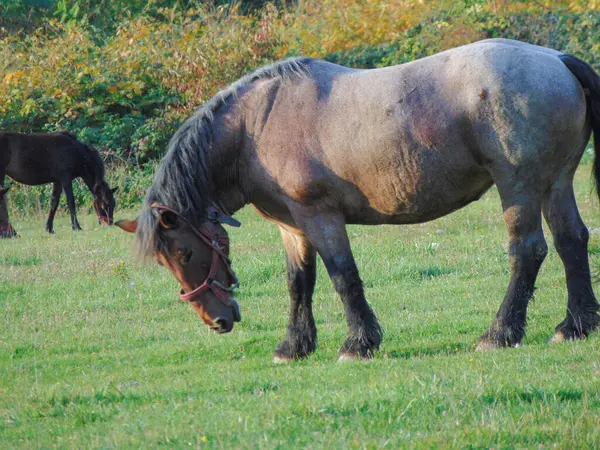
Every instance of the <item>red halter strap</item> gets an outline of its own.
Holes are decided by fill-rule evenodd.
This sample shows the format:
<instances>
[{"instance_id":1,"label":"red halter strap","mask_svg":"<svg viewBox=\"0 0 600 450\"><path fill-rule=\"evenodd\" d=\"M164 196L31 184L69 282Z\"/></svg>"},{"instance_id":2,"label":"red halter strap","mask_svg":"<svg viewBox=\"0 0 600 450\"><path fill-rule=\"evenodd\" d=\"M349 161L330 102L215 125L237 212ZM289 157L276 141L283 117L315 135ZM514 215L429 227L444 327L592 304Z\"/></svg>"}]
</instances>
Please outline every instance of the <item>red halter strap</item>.
<instances>
[{"instance_id":1,"label":"red halter strap","mask_svg":"<svg viewBox=\"0 0 600 450\"><path fill-rule=\"evenodd\" d=\"M229 293L233 292L239 285L239 281L231 266L231 261L228 256L229 252L229 238L225 236L215 236L215 223L211 221L204 222L198 227L193 226L190 222L175 211L166 206L154 202L149 206L160 211L168 211L174 214L182 220L187 223L196 236L211 249L213 253L211 266L207 277L203 283L191 291L186 294L182 288L179 294L182 301L187 302L195 301L209 290L213 292L216 297L227 306L234 307L233 303L229 297ZM230 285L226 286L215 279L219 260L223 261L228 270L230 279Z\"/></svg>"},{"instance_id":2,"label":"red halter strap","mask_svg":"<svg viewBox=\"0 0 600 450\"><path fill-rule=\"evenodd\" d=\"M101 221L103 221L107 223L110 223L110 221L109 217L102 215L100 209L98 202L98 201L95 197L93 203L98 219Z\"/></svg>"}]
</instances>

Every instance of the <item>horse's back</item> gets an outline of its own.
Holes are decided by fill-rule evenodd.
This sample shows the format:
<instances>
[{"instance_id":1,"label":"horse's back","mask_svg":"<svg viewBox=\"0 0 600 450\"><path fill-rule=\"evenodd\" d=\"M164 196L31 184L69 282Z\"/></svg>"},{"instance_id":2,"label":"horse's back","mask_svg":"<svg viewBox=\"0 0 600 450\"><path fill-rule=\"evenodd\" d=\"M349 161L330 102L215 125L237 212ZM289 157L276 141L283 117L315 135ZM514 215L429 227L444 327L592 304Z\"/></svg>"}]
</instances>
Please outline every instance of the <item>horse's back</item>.
<instances>
[{"instance_id":1,"label":"horse's back","mask_svg":"<svg viewBox=\"0 0 600 450\"><path fill-rule=\"evenodd\" d=\"M367 223L426 221L444 215L480 197L494 183L511 183L521 175L537 178L541 186L551 183L564 163L576 152L581 152L586 132L586 104L582 88L558 57L560 52L514 41L488 40L453 49L403 65L371 70L353 70L322 61L310 61L308 74L302 79L280 85L258 144L258 151L268 163L268 170L290 198L298 202L337 201L349 221Z\"/></svg>"},{"instance_id":2,"label":"horse's back","mask_svg":"<svg viewBox=\"0 0 600 450\"><path fill-rule=\"evenodd\" d=\"M0 147L3 157L3 167L7 175L18 182L31 185L37 185L55 182L60 182L71 176L76 177L81 175L81 169L87 157L87 147L77 140L74 134L67 132L57 132L55 133L4 133L0 138Z\"/></svg>"}]
</instances>

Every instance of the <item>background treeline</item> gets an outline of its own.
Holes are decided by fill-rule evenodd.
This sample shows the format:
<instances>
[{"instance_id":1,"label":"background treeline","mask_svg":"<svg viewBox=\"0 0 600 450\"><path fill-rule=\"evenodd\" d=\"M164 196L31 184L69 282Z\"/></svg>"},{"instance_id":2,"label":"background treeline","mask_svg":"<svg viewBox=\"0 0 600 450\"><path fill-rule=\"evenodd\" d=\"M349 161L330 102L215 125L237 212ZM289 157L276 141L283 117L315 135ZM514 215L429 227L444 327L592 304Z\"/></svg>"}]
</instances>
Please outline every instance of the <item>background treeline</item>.
<instances>
[{"instance_id":1,"label":"background treeline","mask_svg":"<svg viewBox=\"0 0 600 450\"><path fill-rule=\"evenodd\" d=\"M511 1L507 0L355 0L243 1L149 0L0 0L0 130L24 132L70 130L99 149L109 165L109 182L120 186L120 207L136 204L150 183L154 167L162 155L169 137L196 107L243 74L263 64L293 55L315 56L353 67L378 67L406 62L466 43L489 37L513 38L562 50L582 57L600 70L600 0ZM45 208L50 189L16 187L10 197L12 212ZM77 187L78 203L91 206L89 194Z\"/></svg>"}]
</instances>

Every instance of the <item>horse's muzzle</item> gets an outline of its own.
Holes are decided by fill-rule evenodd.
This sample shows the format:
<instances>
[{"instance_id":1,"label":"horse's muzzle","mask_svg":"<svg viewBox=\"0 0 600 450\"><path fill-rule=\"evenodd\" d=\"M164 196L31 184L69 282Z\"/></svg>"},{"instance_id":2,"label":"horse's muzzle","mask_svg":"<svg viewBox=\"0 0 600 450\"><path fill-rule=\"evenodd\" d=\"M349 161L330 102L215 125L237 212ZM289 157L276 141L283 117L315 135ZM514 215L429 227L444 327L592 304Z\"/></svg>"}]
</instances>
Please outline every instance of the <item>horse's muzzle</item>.
<instances>
[{"instance_id":1,"label":"horse's muzzle","mask_svg":"<svg viewBox=\"0 0 600 450\"><path fill-rule=\"evenodd\" d=\"M241 322L241 317L238 304L235 300L231 300L232 304L233 321L222 317L218 317L213 320L213 325L209 326L212 330L219 334L223 334L231 332L233 329L235 322Z\"/></svg>"}]
</instances>

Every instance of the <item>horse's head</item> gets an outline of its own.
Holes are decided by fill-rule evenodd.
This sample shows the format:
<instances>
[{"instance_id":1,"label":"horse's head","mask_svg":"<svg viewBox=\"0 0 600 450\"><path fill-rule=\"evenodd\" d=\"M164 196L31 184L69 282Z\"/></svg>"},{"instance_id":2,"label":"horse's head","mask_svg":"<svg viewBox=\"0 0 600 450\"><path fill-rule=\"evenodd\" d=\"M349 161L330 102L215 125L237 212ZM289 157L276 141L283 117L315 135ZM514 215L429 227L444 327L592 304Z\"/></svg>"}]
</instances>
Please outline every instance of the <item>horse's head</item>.
<instances>
[{"instance_id":1,"label":"horse's head","mask_svg":"<svg viewBox=\"0 0 600 450\"><path fill-rule=\"evenodd\" d=\"M92 192L94 199L94 206L99 222L109 225L113 225L113 215L115 207L114 193L119 189L116 187L111 189L107 183L103 180L95 185Z\"/></svg>"},{"instance_id":2,"label":"horse's head","mask_svg":"<svg viewBox=\"0 0 600 450\"><path fill-rule=\"evenodd\" d=\"M241 321L239 307L233 296L233 291L238 285L238 280L231 267L229 256L229 241L227 233L221 224L224 223L239 227L239 222L214 210L208 210L208 217L197 227L190 223L176 212L162 205L155 204L151 206L158 215L158 228L153 232L161 234L157 237L161 244L160 249L154 250L154 257L158 264L167 268L181 284L180 297L184 302L190 302L204 322L218 333L226 333L232 331L235 322ZM137 219L117 221L116 225L126 231L134 233L137 229Z\"/></svg>"}]
</instances>

